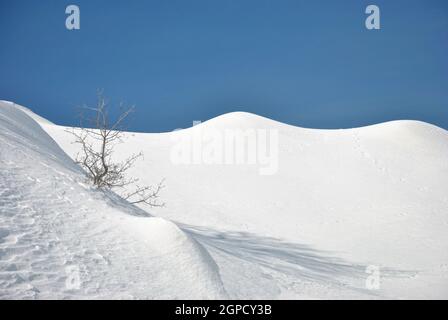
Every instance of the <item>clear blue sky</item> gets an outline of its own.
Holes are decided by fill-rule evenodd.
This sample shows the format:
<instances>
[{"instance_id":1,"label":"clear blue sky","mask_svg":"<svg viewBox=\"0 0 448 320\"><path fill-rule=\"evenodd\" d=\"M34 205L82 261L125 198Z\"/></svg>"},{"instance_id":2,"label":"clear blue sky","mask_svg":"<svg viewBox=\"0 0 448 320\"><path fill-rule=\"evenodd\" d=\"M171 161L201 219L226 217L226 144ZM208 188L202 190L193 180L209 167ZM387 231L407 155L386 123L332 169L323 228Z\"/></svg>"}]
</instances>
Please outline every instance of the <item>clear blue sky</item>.
<instances>
[{"instance_id":1,"label":"clear blue sky","mask_svg":"<svg viewBox=\"0 0 448 320\"><path fill-rule=\"evenodd\" d=\"M129 125L129 130L155 132L190 126L193 120L204 120L231 111L247 111L295 125L319 128L346 128L397 119L418 119L448 128L448 0L371 0L286 1L244 0L176 0L116 1L90 0L82 1L42 0L38 1L0 0L0 99L11 100L24 105L56 123L69 125L76 123L74 106L94 102L97 88L103 88L107 97L113 102L124 102L136 105L136 113ZM76 3L81 9L81 30L70 31L65 28L65 6ZM377 4L381 10L381 30L368 31L364 26L367 4Z\"/></svg>"}]
</instances>

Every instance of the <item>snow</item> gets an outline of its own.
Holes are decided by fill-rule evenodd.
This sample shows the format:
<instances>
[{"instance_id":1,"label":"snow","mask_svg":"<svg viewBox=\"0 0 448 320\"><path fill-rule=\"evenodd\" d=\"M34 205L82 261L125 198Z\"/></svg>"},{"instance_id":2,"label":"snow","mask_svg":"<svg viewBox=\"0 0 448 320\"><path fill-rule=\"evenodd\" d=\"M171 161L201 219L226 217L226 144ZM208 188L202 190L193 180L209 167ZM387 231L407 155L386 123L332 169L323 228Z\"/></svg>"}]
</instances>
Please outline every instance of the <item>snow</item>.
<instances>
[{"instance_id":1,"label":"snow","mask_svg":"<svg viewBox=\"0 0 448 320\"><path fill-rule=\"evenodd\" d=\"M39 123L48 124L53 124L52 122L36 114L30 110L30 109L20 105L16 104L13 102L4 100L0 100L0 104L13 106L13 107L22 111L25 113L34 120Z\"/></svg>"},{"instance_id":2,"label":"snow","mask_svg":"<svg viewBox=\"0 0 448 320\"><path fill-rule=\"evenodd\" d=\"M125 142L117 147L117 159L142 151L146 158L136 163L130 174L150 186L165 178L166 187L160 195L167 207L153 209L131 206L112 193L104 194L88 186L78 168L69 157L74 157L78 150L66 128L42 120L16 105L0 102L0 195L0 296L7 298L148 298L347 299L447 299L448 293L448 132L432 125L416 121L396 121L360 128L337 130L320 130L295 127L244 112L229 113L187 129L165 133L126 133ZM204 162L210 137L224 137L226 132L245 131L278 135L278 158L273 144L264 160L279 161L274 171L263 174L264 163L239 164ZM82 283L79 290L66 290L64 286L67 277L64 267L79 265ZM190 164L173 161L173 149L180 147L203 151L199 160L192 155ZM381 287L375 291L365 286L372 266L380 270ZM199 147L194 141L198 137L202 139Z\"/></svg>"},{"instance_id":3,"label":"snow","mask_svg":"<svg viewBox=\"0 0 448 320\"><path fill-rule=\"evenodd\" d=\"M218 268L209 255L197 242L171 222L161 218L150 216L145 212L128 204L113 194L104 194L88 186L78 167L32 119L20 109L8 104L0 103L0 299L15 299L31 298L42 299L95 299L108 298L119 299L136 298L143 299L188 297L193 299L208 298L227 298L219 275ZM74 287L66 284L74 269L80 282Z\"/></svg>"}]
</instances>

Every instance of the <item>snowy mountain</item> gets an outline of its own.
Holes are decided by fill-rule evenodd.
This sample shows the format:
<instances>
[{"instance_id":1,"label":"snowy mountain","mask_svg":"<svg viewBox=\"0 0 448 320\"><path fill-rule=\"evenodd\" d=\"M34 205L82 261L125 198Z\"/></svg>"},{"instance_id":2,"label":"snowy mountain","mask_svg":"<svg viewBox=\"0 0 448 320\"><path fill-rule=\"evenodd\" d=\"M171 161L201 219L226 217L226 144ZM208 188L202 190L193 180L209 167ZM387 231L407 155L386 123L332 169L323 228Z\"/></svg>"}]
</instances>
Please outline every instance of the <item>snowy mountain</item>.
<instances>
[{"instance_id":1,"label":"snowy mountain","mask_svg":"<svg viewBox=\"0 0 448 320\"><path fill-rule=\"evenodd\" d=\"M395 121L361 128L338 130L307 129L291 126L248 113L238 112L223 115L187 129L166 133L126 133L125 142L117 147L117 160L142 150L146 158L136 163L129 174L139 177L144 184L152 185L164 178L166 186L161 195L167 207L150 209L131 205L112 193L102 193L89 186L80 170L72 159L79 150L66 128L53 124L24 108L8 102L0 102L0 298L242 298L327 299L354 298L371 299L448 298L448 132L430 124L414 121ZM379 276L380 285L372 288L368 284L372 276ZM79 285L67 283L74 270ZM235 143L243 141L240 155Z\"/></svg>"}]
</instances>

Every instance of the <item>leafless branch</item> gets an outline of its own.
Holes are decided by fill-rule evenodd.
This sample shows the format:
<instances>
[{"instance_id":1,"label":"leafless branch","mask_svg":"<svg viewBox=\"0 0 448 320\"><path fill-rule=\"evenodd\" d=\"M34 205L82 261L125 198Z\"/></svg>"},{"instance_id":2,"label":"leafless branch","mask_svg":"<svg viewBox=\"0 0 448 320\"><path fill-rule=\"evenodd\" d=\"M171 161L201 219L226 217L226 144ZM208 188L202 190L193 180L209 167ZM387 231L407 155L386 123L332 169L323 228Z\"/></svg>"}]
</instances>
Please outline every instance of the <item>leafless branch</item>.
<instances>
[{"instance_id":1,"label":"leafless branch","mask_svg":"<svg viewBox=\"0 0 448 320\"><path fill-rule=\"evenodd\" d=\"M76 157L75 161L84 168L88 177L96 187L100 189L104 188L111 189L130 187L136 184L134 191L122 195L123 198L135 204L143 203L152 206L162 206L165 204L158 202L158 195L163 186L163 179L156 187L148 186L142 186L136 185L138 178L129 178L126 173L134 164L138 159L143 157L143 153L133 154L122 162L114 162L112 155L116 145L123 142L123 125L128 116L134 111L134 107L125 108L121 105L121 112L115 121L111 122L109 116L107 103L103 96L102 91L99 91L97 104L95 108L84 106L80 109L79 116L80 128L67 129L66 131L73 135L75 139L73 143L81 145L81 150Z\"/></svg>"}]
</instances>

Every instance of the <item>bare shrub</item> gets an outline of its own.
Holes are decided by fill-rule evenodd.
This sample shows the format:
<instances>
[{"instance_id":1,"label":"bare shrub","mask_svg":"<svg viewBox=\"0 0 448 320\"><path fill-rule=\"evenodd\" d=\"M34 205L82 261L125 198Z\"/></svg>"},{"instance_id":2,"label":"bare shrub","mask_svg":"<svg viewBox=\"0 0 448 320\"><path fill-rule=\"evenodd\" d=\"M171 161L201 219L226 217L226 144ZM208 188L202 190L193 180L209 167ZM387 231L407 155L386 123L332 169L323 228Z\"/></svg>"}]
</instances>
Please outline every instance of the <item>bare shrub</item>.
<instances>
[{"instance_id":1,"label":"bare shrub","mask_svg":"<svg viewBox=\"0 0 448 320\"><path fill-rule=\"evenodd\" d=\"M143 153L132 154L123 161L119 162L115 161L112 156L117 145L124 142L124 123L128 116L134 111L134 107L125 107L120 104L120 113L113 122L109 116L108 104L103 96L102 92L98 92L98 99L96 107L89 107L85 106L81 108L79 117L80 123L79 128L74 128L66 130L75 137L74 143L81 145L81 150L77 155L75 160L85 171L90 181L99 189L105 189L122 190L118 194L131 203L143 203L153 207L163 206L165 204L158 201L160 190L164 187L163 180L155 186L139 186L139 178L129 178L126 173L135 163L138 159L143 158ZM125 191L131 189L132 191Z\"/></svg>"}]
</instances>

